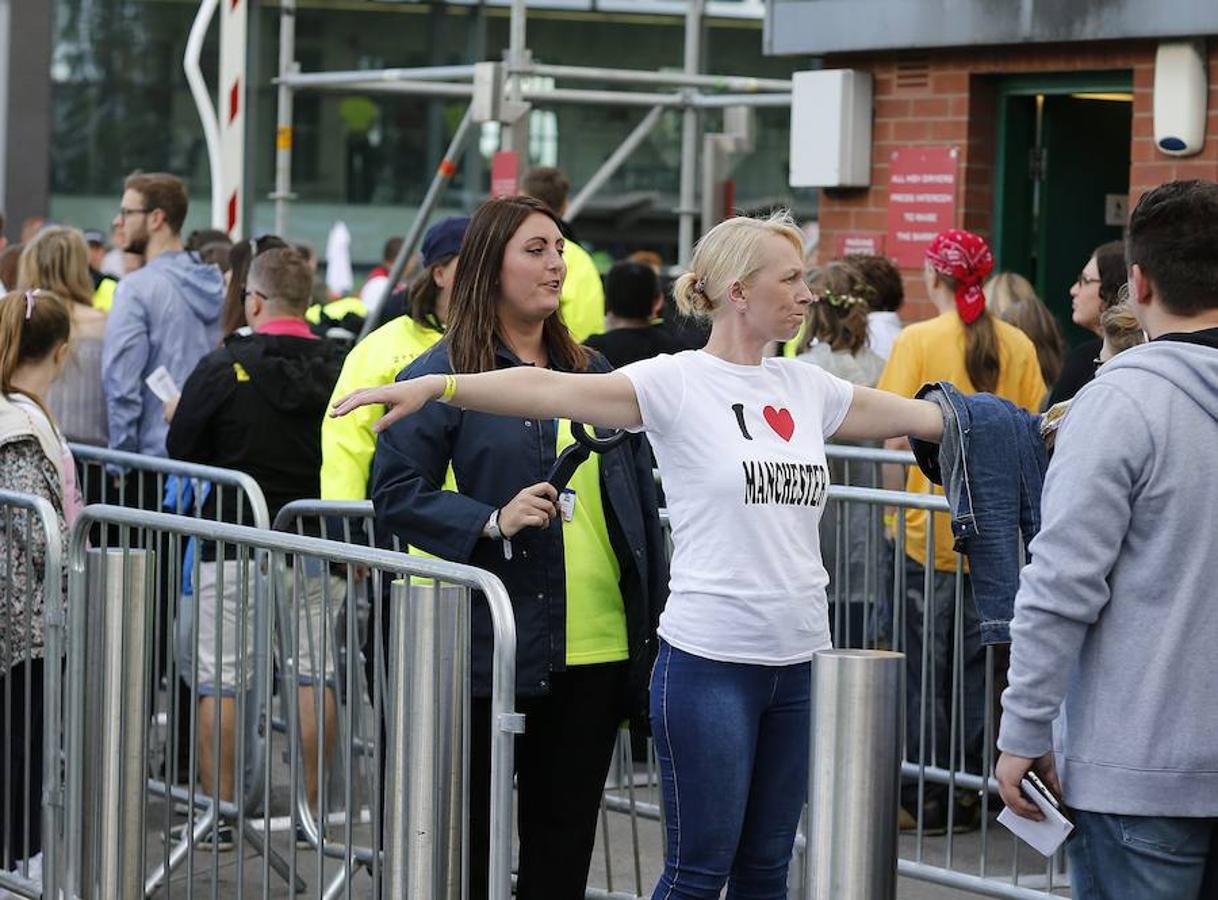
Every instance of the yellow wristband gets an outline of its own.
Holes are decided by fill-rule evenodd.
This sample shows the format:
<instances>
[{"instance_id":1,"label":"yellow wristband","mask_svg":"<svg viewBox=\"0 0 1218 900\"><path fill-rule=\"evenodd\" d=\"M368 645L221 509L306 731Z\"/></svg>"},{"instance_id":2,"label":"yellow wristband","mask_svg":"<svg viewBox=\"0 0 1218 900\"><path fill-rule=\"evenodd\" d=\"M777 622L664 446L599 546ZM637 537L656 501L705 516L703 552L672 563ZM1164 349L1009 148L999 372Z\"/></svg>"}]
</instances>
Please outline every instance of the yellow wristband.
<instances>
[{"instance_id":1,"label":"yellow wristband","mask_svg":"<svg viewBox=\"0 0 1218 900\"><path fill-rule=\"evenodd\" d=\"M443 402L447 403L454 397L457 387L457 381L455 375L451 374L444 374L445 386L439 399Z\"/></svg>"}]
</instances>

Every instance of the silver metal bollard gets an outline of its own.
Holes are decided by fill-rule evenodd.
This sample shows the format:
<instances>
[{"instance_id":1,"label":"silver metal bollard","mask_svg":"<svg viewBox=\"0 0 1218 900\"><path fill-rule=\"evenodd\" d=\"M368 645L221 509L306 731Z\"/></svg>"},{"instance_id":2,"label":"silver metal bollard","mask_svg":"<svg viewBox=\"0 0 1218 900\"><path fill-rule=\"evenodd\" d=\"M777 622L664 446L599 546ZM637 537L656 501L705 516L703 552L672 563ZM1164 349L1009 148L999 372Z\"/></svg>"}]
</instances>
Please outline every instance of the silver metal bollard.
<instances>
[{"instance_id":1,"label":"silver metal bollard","mask_svg":"<svg viewBox=\"0 0 1218 900\"><path fill-rule=\"evenodd\" d=\"M469 762L470 594L465 587L393 583L391 599L389 750L386 805L384 895L391 900L415 899L461 900L466 867L467 775Z\"/></svg>"},{"instance_id":2,"label":"silver metal bollard","mask_svg":"<svg viewBox=\"0 0 1218 900\"><path fill-rule=\"evenodd\" d=\"M818 652L813 660L812 715L812 742L810 762L806 900L894 900L896 891L898 815L905 704L904 689L905 661L902 653L842 649Z\"/></svg>"},{"instance_id":3,"label":"silver metal bollard","mask_svg":"<svg viewBox=\"0 0 1218 900\"><path fill-rule=\"evenodd\" d=\"M89 550L87 558L89 618L85 707L86 743L95 764L84 767L84 795L86 807L96 804L99 815L84 815L84 896L101 898L142 896L144 887L145 793L147 737L150 698L147 684L153 641L153 592L149 578L154 569L150 550Z\"/></svg>"}]
</instances>

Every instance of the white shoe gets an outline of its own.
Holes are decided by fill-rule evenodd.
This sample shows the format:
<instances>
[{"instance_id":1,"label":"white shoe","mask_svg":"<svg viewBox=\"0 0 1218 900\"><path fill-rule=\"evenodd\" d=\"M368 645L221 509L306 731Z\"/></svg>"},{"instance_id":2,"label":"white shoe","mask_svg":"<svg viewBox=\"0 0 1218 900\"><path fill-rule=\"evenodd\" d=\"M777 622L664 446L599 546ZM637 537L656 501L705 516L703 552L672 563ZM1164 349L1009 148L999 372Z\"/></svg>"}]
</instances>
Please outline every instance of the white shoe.
<instances>
[{"instance_id":1,"label":"white shoe","mask_svg":"<svg viewBox=\"0 0 1218 900\"><path fill-rule=\"evenodd\" d=\"M28 879L39 890L42 886L42 875L43 853L39 852L28 860L28 875L23 870L23 864L19 862L10 870L5 873ZM19 896L8 891L0 888L0 900L22 900Z\"/></svg>"}]
</instances>

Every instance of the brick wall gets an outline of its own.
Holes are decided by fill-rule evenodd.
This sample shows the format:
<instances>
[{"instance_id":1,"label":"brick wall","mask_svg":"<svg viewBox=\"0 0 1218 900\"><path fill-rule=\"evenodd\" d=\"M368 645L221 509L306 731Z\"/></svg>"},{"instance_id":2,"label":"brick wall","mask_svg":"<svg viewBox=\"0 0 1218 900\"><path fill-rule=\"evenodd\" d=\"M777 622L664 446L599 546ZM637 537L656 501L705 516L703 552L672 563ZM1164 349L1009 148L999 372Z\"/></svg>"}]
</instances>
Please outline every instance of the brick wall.
<instances>
[{"instance_id":1,"label":"brick wall","mask_svg":"<svg viewBox=\"0 0 1218 900\"><path fill-rule=\"evenodd\" d=\"M961 153L958 224L988 237L992 226L996 148L997 76L1078 71L1132 70L1134 74L1133 135L1130 189L1133 202L1147 189L1172 178L1218 178L1218 49L1210 49L1210 89L1208 139L1202 155L1178 160L1159 153L1153 144L1152 102L1155 41L1132 41L1059 45L1023 45L1004 48L969 48L878 56L844 55L827 58L826 67L859 69L873 73L875 90L872 160L872 188L822 190L820 213L820 261L835 255L839 236L846 231L886 231L888 163L893 148L918 144L959 146ZM905 271L906 305L901 314L908 320L922 319L935 313L924 292L920 271Z\"/></svg>"}]
</instances>

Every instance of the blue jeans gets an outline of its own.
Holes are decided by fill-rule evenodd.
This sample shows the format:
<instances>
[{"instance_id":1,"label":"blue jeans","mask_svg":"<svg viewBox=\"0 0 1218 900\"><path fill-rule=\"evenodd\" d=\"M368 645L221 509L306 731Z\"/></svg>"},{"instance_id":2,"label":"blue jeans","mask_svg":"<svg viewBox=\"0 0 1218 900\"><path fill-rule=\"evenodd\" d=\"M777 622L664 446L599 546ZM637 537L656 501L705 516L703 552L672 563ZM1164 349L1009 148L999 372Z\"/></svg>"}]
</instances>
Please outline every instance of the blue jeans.
<instances>
[{"instance_id":1,"label":"blue jeans","mask_svg":"<svg viewBox=\"0 0 1218 900\"><path fill-rule=\"evenodd\" d=\"M665 869L653 894L653 900L717 898L727 882L727 900L786 900L787 876L796 830L807 792L810 728L811 663L771 666L716 662L681 651L661 641L651 683L650 715L660 769L667 838Z\"/></svg>"},{"instance_id":2,"label":"blue jeans","mask_svg":"<svg viewBox=\"0 0 1218 900\"><path fill-rule=\"evenodd\" d=\"M1218 896L1218 819L1131 816L1075 811L1076 831L1067 846L1071 869L1072 897L1077 900L1208 900Z\"/></svg>"}]
</instances>

